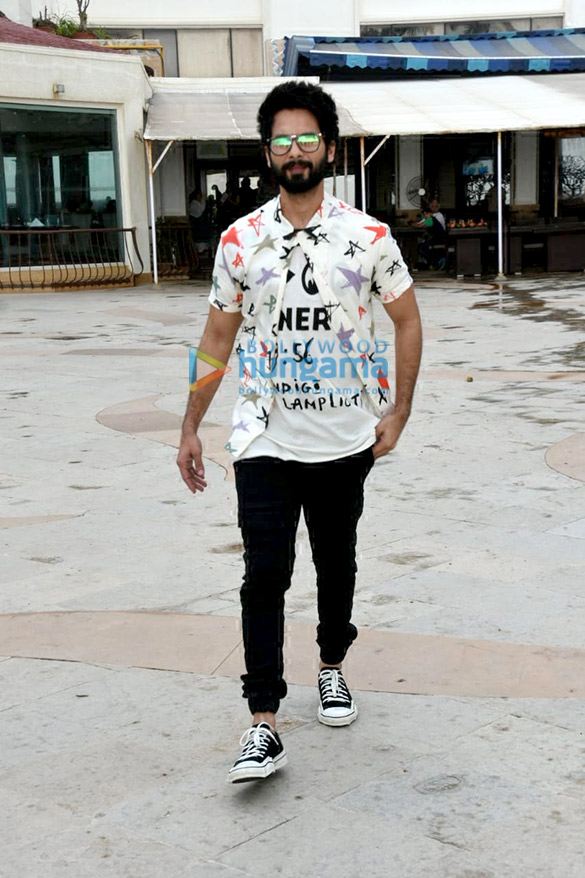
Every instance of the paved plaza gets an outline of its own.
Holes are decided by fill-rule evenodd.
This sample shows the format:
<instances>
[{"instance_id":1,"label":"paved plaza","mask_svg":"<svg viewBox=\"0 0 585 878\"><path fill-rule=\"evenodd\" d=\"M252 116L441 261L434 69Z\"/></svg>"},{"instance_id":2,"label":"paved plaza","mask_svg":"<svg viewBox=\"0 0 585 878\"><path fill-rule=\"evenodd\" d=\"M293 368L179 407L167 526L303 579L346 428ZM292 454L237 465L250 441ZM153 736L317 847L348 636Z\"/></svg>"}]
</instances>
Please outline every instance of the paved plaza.
<instances>
[{"instance_id":1,"label":"paved plaza","mask_svg":"<svg viewBox=\"0 0 585 878\"><path fill-rule=\"evenodd\" d=\"M295 577L287 601L286 661L290 693L278 714L289 765L266 782L229 787L225 779L249 719L238 675L243 672L238 597L242 566L233 477L225 448L237 386L235 358L203 426L208 488L201 497L188 494L174 462L188 386L188 346L199 341L207 311L207 286L188 282L124 289L0 296L1 340L0 795L3 831L0 876L19 878L264 878L582 878L585 859L585 275L518 278L501 285L425 279L416 286L425 330L423 365L412 417L394 453L377 462L367 483L365 512L359 530L359 573L354 620L361 631L344 667L361 716L348 728L327 728L316 721L315 578L304 524L299 529ZM378 335L391 341L392 325L376 302Z\"/></svg>"}]
</instances>

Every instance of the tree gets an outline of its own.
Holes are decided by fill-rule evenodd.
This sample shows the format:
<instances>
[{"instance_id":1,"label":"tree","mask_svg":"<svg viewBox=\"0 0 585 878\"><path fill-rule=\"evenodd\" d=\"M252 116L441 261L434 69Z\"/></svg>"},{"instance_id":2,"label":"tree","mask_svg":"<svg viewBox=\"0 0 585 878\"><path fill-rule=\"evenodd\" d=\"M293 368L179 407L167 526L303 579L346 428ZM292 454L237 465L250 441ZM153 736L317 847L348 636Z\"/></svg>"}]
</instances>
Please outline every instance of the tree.
<instances>
[{"instance_id":1,"label":"tree","mask_svg":"<svg viewBox=\"0 0 585 878\"><path fill-rule=\"evenodd\" d=\"M86 31L88 27L88 18L87 11L89 6L90 0L76 0L79 18L79 25L81 31Z\"/></svg>"}]
</instances>

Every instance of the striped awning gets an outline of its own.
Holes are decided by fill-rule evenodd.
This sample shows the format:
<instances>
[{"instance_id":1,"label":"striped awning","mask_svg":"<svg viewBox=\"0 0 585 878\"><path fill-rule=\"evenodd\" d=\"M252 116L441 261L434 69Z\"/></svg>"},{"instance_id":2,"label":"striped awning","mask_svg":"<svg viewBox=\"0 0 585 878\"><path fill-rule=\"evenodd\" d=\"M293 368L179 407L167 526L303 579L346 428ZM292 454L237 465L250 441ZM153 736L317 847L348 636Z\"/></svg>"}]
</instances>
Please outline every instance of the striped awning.
<instances>
[{"instance_id":1,"label":"striped awning","mask_svg":"<svg viewBox=\"0 0 585 878\"><path fill-rule=\"evenodd\" d=\"M359 75L360 70L387 71L389 75L501 74L508 73L562 73L585 70L585 28L539 31L465 35L430 36L413 38L409 37L309 37L293 36L287 40L284 59L283 76L294 76L309 73L323 77L326 69L336 68L332 75L345 69Z\"/></svg>"}]
</instances>

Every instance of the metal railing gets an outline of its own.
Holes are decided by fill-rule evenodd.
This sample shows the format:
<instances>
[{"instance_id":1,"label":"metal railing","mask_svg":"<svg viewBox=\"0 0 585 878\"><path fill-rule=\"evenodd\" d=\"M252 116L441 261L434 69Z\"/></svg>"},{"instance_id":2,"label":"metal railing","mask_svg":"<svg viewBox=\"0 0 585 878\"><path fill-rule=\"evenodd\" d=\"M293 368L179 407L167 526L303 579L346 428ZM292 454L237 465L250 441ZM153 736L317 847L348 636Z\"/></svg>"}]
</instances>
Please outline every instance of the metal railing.
<instances>
[{"instance_id":1,"label":"metal railing","mask_svg":"<svg viewBox=\"0 0 585 878\"><path fill-rule=\"evenodd\" d=\"M160 278L185 278L191 276L197 268L199 260L196 247L193 241L190 227L186 224L172 223L157 223L156 233L158 260L158 269Z\"/></svg>"},{"instance_id":2,"label":"metal railing","mask_svg":"<svg viewBox=\"0 0 585 878\"><path fill-rule=\"evenodd\" d=\"M58 288L104 286L134 282L144 269L143 261L137 245L136 228L101 228L0 229L0 289Z\"/></svg>"},{"instance_id":3,"label":"metal railing","mask_svg":"<svg viewBox=\"0 0 585 878\"><path fill-rule=\"evenodd\" d=\"M165 279L191 278L202 275L207 275L211 269L213 262L213 254L215 250L214 242L210 241L210 249L203 254L199 252L193 238L190 226L183 222L157 223L156 234L159 278Z\"/></svg>"}]
</instances>

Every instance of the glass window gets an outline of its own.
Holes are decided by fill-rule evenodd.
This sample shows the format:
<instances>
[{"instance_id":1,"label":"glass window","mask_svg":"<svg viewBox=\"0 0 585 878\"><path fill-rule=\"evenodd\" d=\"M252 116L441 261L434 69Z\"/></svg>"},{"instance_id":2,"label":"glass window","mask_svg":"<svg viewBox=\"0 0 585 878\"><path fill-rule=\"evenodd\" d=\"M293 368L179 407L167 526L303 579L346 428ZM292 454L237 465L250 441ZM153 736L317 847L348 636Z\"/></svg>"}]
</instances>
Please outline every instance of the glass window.
<instances>
[{"instance_id":1,"label":"glass window","mask_svg":"<svg viewBox=\"0 0 585 878\"><path fill-rule=\"evenodd\" d=\"M555 29L563 27L563 15L559 16L544 16L536 18L516 18L506 19L450 21L443 23L434 22L426 23L386 24L362 25L360 29L360 37L396 36L411 37L432 35L455 34L468 35L484 33Z\"/></svg>"},{"instance_id":2,"label":"glass window","mask_svg":"<svg viewBox=\"0 0 585 878\"><path fill-rule=\"evenodd\" d=\"M225 191L227 182L227 175L226 171L213 171L206 173L206 191L207 195L214 194L213 187L217 186L222 195Z\"/></svg>"},{"instance_id":3,"label":"glass window","mask_svg":"<svg viewBox=\"0 0 585 878\"><path fill-rule=\"evenodd\" d=\"M119 209L117 155L115 144L115 111L106 111L7 105L0 105L0 138L2 161L0 177L0 225L5 228L48 227L64 226L73 228L110 227L122 224Z\"/></svg>"},{"instance_id":4,"label":"glass window","mask_svg":"<svg viewBox=\"0 0 585 878\"><path fill-rule=\"evenodd\" d=\"M16 207L16 179L17 167L16 158L13 156L5 156L3 160L4 168L4 173L5 195L7 205L11 207Z\"/></svg>"},{"instance_id":5,"label":"glass window","mask_svg":"<svg viewBox=\"0 0 585 878\"><path fill-rule=\"evenodd\" d=\"M443 23L438 23L399 24L362 25L360 29L360 36L364 37L397 36L410 37L434 35L443 35L445 31Z\"/></svg>"},{"instance_id":6,"label":"glass window","mask_svg":"<svg viewBox=\"0 0 585 878\"><path fill-rule=\"evenodd\" d=\"M514 19L490 20L460 21L447 22L445 25L445 34L469 34L504 32L530 30L531 22L531 18L512 18Z\"/></svg>"},{"instance_id":7,"label":"glass window","mask_svg":"<svg viewBox=\"0 0 585 878\"><path fill-rule=\"evenodd\" d=\"M585 137L559 138L559 199L568 204L574 204L582 207L585 194Z\"/></svg>"},{"instance_id":8,"label":"glass window","mask_svg":"<svg viewBox=\"0 0 585 878\"><path fill-rule=\"evenodd\" d=\"M141 29L133 28L112 28L105 25L104 29L112 39L125 40L139 40L143 39L143 32Z\"/></svg>"}]
</instances>

